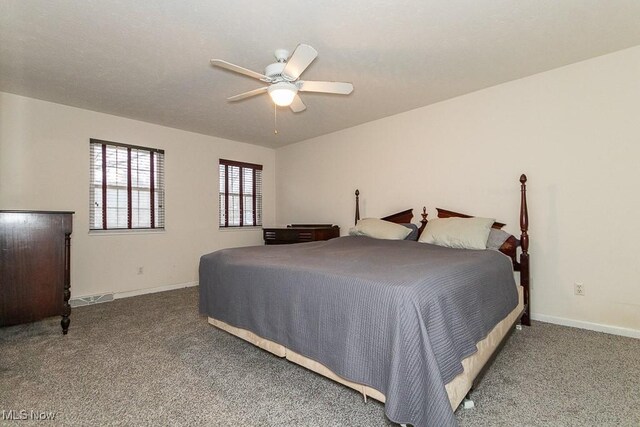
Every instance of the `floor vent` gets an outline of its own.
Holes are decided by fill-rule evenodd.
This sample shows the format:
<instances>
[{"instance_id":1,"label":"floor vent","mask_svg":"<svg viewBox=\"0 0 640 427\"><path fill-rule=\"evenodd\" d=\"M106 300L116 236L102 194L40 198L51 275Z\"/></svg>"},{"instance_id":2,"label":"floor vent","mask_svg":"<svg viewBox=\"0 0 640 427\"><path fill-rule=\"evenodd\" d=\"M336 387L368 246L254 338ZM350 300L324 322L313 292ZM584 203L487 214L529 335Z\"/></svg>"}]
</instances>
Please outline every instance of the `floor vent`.
<instances>
[{"instance_id":1,"label":"floor vent","mask_svg":"<svg viewBox=\"0 0 640 427\"><path fill-rule=\"evenodd\" d=\"M98 303L109 302L114 300L114 296L111 292L110 294L96 295L77 298L71 298L70 303L71 307L77 307L95 304Z\"/></svg>"}]
</instances>

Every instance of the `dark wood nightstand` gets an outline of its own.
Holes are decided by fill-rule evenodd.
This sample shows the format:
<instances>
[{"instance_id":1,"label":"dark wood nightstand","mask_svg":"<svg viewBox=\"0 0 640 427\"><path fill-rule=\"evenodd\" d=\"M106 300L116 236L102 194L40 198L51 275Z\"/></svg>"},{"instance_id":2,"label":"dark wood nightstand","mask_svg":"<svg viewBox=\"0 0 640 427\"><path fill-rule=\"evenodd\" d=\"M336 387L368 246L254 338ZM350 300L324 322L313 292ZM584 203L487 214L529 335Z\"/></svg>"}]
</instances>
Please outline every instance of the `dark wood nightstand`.
<instances>
[{"instance_id":1,"label":"dark wood nightstand","mask_svg":"<svg viewBox=\"0 0 640 427\"><path fill-rule=\"evenodd\" d=\"M292 224L285 227L271 227L263 228L263 237L266 245L289 244L327 240L341 236L339 226L330 224Z\"/></svg>"}]
</instances>

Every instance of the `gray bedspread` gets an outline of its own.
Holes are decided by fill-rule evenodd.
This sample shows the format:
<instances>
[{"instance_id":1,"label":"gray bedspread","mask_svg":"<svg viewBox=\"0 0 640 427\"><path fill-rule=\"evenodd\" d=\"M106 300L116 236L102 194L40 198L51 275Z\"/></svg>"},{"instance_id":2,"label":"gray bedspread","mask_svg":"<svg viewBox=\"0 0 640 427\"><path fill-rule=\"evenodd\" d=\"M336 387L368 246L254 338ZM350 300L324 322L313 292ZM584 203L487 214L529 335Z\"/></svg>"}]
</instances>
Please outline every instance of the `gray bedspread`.
<instances>
[{"instance_id":1,"label":"gray bedspread","mask_svg":"<svg viewBox=\"0 0 640 427\"><path fill-rule=\"evenodd\" d=\"M333 240L292 245L248 247L222 250L203 256L200 261L200 309L201 313L254 333L319 362L346 379L373 387L386 395L385 413L392 421L420 426L444 426L457 424L444 386L462 371L461 360L477 351L475 345L517 305L517 291L509 258L496 251L451 249L416 242L381 240L364 237L341 237Z\"/></svg>"}]
</instances>

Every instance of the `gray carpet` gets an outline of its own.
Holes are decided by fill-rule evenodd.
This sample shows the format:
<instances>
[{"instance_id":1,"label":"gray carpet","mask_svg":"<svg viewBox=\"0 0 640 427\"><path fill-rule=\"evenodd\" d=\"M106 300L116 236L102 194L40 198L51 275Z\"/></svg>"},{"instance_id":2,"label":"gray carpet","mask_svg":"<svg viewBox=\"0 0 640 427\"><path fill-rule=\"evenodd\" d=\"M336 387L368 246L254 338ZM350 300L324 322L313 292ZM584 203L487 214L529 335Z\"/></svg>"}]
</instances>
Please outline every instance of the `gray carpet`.
<instances>
[{"instance_id":1,"label":"gray carpet","mask_svg":"<svg viewBox=\"0 0 640 427\"><path fill-rule=\"evenodd\" d=\"M298 425L323 426L376 426L393 425L384 416L382 405L372 400L365 404L358 393L267 353L210 326L197 312L197 288L142 296L74 309L69 335L62 337L57 319L0 329L0 425L154 425L265 426ZM477 407L469 410L457 410L460 426L640 426L640 340L539 323L515 332L473 396ZM2 411L55 411L55 422L2 421Z\"/></svg>"}]
</instances>

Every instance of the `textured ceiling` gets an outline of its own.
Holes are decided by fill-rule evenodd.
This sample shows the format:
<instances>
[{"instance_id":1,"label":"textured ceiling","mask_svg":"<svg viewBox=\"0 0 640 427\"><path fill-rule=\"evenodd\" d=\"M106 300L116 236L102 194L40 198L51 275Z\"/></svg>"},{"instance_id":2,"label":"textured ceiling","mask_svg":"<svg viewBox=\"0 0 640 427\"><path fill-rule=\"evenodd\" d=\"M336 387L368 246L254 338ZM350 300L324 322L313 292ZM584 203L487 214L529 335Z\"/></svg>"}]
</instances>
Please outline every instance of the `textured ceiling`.
<instances>
[{"instance_id":1,"label":"textured ceiling","mask_svg":"<svg viewBox=\"0 0 640 427\"><path fill-rule=\"evenodd\" d=\"M357 0L341 1L281 0L274 2L251 0L222 1L114 0L3 0L0 4L0 91L8 92L249 143L277 147L437 102L479 89L640 44L640 0L407 0L403 1ZM278 135L274 135L274 108L266 94L231 104L225 98L263 85L259 81L209 66L210 58L220 58L260 72L272 61L274 48L294 49L298 43L308 43L320 54L303 75L303 80L334 80L352 82L356 90L349 96L302 93L307 110L296 115L286 108L278 109Z\"/></svg>"}]
</instances>

